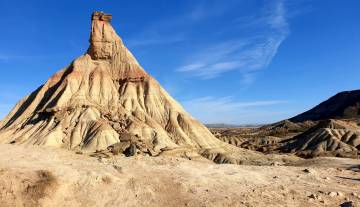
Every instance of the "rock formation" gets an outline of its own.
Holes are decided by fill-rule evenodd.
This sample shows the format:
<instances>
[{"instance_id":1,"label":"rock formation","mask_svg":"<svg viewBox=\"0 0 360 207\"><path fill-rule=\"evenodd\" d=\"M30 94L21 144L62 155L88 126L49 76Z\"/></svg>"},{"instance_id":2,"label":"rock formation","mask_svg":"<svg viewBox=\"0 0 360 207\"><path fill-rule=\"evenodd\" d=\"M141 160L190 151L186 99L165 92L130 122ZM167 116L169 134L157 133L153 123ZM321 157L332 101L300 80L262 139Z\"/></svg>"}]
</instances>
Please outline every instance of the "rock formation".
<instances>
[{"instance_id":1,"label":"rock formation","mask_svg":"<svg viewBox=\"0 0 360 207\"><path fill-rule=\"evenodd\" d=\"M121 146L126 148L131 146L144 153L155 155L167 150L183 148L195 150L206 150L223 147L226 145L213 136L208 129L188 114L159 84L155 79L145 72L131 53L125 46L110 24L112 16L101 12L93 12L90 39L90 46L86 54L76 59L69 65L52 76L48 81L18 103L0 124L0 143L6 143L55 146L70 149L90 151L103 150L108 148L121 150Z\"/></svg>"},{"instance_id":2,"label":"rock formation","mask_svg":"<svg viewBox=\"0 0 360 207\"><path fill-rule=\"evenodd\" d=\"M282 147L282 152L288 152L295 153L302 157L330 156L351 157L360 157L360 129L356 123L352 121L332 120L323 120L316 125L305 132L295 137L288 141L284 147Z\"/></svg>"},{"instance_id":3,"label":"rock formation","mask_svg":"<svg viewBox=\"0 0 360 207\"><path fill-rule=\"evenodd\" d=\"M293 122L315 121L327 119L341 119L360 118L360 90L354 90L352 91L347 91L341 92L321 103L317 106L312 109L294 117L289 120Z\"/></svg>"},{"instance_id":4,"label":"rock formation","mask_svg":"<svg viewBox=\"0 0 360 207\"><path fill-rule=\"evenodd\" d=\"M341 92L321 103L312 109L296 116L290 119L289 120L299 125L306 125L306 123L312 123L307 125L309 126L314 125L306 131L299 134L290 140L285 142L285 144L282 148L282 152L293 152L302 157L331 156L350 157L360 157L360 130L359 126L360 110L360 90L354 90Z\"/></svg>"}]
</instances>

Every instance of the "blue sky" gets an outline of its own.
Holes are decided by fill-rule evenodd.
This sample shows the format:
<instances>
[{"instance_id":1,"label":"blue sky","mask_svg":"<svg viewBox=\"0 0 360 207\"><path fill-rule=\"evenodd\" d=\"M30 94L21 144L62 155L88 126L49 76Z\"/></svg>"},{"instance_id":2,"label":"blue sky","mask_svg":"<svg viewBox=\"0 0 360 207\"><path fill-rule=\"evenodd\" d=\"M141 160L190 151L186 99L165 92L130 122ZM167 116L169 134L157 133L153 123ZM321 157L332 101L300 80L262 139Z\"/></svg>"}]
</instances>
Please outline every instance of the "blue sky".
<instances>
[{"instance_id":1,"label":"blue sky","mask_svg":"<svg viewBox=\"0 0 360 207\"><path fill-rule=\"evenodd\" d=\"M0 39L0 117L4 117L16 102L42 84L54 73L68 64L74 59L86 52L88 45L91 12L95 10L103 11L113 14L113 26L146 71L156 78L192 115L205 123L229 123L234 124L267 123L278 121L295 115L308 109L340 91L360 89L360 1L354 0L225 0L151 0L112 0L64 0L60 1L36 0L31 1L9 0L0 0L0 7L2 11Z\"/></svg>"}]
</instances>

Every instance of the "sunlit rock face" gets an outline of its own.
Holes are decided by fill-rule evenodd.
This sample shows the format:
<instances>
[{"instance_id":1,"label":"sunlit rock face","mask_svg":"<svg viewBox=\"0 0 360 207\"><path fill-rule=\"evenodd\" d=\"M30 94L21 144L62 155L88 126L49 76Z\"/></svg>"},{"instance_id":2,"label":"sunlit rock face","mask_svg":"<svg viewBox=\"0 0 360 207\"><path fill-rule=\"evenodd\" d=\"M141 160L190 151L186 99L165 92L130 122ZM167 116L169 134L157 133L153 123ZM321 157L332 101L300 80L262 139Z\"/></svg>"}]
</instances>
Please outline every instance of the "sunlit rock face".
<instances>
[{"instance_id":1,"label":"sunlit rock face","mask_svg":"<svg viewBox=\"0 0 360 207\"><path fill-rule=\"evenodd\" d=\"M121 44L121 40L117 35L110 24L111 18L112 20L112 15L101 13L103 12L94 12L92 16L92 26L90 40L90 47L88 53L94 60L101 59L111 59L117 48L117 46Z\"/></svg>"},{"instance_id":2,"label":"sunlit rock face","mask_svg":"<svg viewBox=\"0 0 360 207\"><path fill-rule=\"evenodd\" d=\"M231 147L215 138L208 129L188 114L159 84L155 79L146 73L123 43L121 39L116 33L110 23L112 16L101 12L94 12L91 19L90 46L86 54L76 59L69 65L50 77L48 81L18 103L0 124L0 143L43 145L72 149L93 151L106 149L115 144L124 142L129 143L141 152L155 155L175 149L202 150L207 150L216 148Z\"/></svg>"}]
</instances>

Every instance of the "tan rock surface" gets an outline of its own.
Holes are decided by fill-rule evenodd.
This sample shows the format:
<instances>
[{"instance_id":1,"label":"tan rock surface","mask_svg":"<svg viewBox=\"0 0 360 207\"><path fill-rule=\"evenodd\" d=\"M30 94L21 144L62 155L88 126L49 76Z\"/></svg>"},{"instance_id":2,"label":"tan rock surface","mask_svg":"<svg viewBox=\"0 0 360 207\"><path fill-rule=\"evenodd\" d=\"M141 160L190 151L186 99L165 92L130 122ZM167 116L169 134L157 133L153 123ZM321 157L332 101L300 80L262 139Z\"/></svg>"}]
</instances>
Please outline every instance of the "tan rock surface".
<instances>
[{"instance_id":1,"label":"tan rock surface","mask_svg":"<svg viewBox=\"0 0 360 207\"><path fill-rule=\"evenodd\" d=\"M2 123L0 133L0 139L2 143L35 144L87 150L102 150L115 143L121 141L121 134L127 132L141 137L142 141L147 142L156 151L165 148L175 148L179 146L187 146L197 148L210 148L219 147L224 145L213 137L211 133L201 124L192 117L159 85L157 81L145 72L125 46L110 24L111 15L95 12L92 17L92 26L90 40L90 46L87 53L73 61L70 65L54 75L42 86L19 102Z\"/></svg>"}]
</instances>

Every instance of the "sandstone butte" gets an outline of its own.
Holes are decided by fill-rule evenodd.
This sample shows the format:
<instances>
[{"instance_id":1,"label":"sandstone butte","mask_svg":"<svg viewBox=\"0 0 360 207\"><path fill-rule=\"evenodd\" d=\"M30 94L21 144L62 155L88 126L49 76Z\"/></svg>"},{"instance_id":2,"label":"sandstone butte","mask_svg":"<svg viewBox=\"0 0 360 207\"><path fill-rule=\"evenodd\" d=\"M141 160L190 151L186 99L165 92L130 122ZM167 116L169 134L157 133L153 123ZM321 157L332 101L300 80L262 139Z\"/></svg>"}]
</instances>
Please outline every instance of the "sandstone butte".
<instances>
[{"instance_id":1,"label":"sandstone butte","mask_svg":"<svg viewBox=\"0 0 360 207\"><path fill-rule=\"evenodd\" d=\"M123 151L132 146L137 152L154 156L162 154L205 157L218 163L243 163L256 161L261 155L257 153L234 147L214 137L208 129L185 111L182 106L167 93L154 78L149 75L140 65L111 26L112 15L101 12L93 12L91 21L90 45L86 53L73 61L70 65L62 69L49 78L47 82L17 103L10 113L0 123L0 143L27 145L43 145L87 152L101 151L119 145Z\"/></svg>"}]
</instances>

